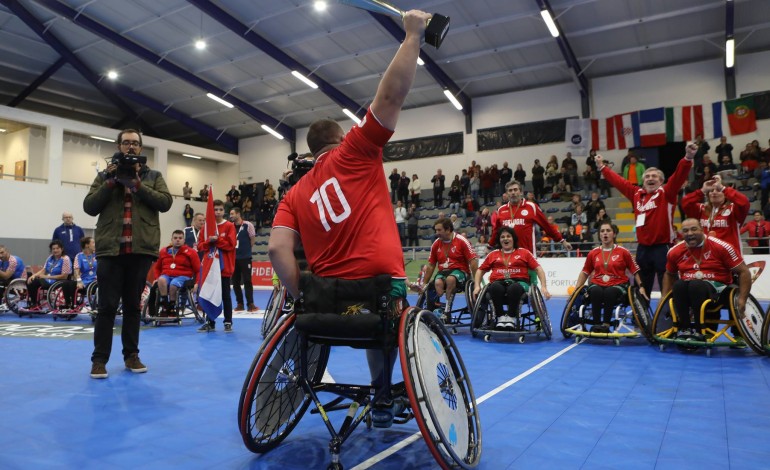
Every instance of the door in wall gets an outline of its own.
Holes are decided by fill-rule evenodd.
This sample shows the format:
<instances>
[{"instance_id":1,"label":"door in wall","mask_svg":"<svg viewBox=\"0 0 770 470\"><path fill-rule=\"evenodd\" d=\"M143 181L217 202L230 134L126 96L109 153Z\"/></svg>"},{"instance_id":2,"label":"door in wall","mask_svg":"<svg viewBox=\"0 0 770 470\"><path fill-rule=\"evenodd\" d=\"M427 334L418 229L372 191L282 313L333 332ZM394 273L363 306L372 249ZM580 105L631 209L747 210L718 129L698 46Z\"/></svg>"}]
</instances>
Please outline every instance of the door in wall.
<instances>
[{"instance_id":1,"label":"door in wall","mask_svg":"<svg viewBox=\"0 0 770 470\"><path fill-rule=\"evenodd\" d=\"M24 181L26 177L26 160L24 160L15 162L15 166L14 170L15 180L20 181Z\"/></svg>"}]
</instances>

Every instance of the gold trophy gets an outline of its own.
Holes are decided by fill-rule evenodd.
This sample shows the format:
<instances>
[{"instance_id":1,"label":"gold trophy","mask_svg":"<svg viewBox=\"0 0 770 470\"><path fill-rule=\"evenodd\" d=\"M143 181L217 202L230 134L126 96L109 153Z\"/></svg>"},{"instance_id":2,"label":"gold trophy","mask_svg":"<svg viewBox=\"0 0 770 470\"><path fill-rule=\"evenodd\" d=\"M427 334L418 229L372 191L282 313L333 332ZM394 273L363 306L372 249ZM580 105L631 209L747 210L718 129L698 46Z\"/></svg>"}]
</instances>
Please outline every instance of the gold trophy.
<instances>
[{"instance_id":1,"label":"gold trophy","mask_svg":"<svg viewBox=\"0 0 770 470\"><path fill-rule=\"evenodd\" d=\"M450 18L440 14L434 13L428 23L425 32L425 42L431 45L438 49L443 41L449 29ZM381 0L338 0L339 3L376 13L403 18L405 12L390 4Z\"/></svg>"}]
</instances>

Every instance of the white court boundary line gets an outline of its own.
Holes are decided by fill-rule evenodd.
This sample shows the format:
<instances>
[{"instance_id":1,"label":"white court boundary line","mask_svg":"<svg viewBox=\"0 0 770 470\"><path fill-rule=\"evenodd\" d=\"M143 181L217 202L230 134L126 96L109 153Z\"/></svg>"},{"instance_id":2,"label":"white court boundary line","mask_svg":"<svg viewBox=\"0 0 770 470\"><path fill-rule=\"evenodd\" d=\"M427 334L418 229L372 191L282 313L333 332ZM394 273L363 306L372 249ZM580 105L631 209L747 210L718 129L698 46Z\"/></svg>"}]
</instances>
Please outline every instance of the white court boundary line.
<instances>
[{"instance_id":1,"label":"white court boundary line","mask_svg":"<svg viewBox=\"0 0 770 470\"><path fill-rule=\"evenodd\" d=\"M563 349L527 370L523 372L507 382L495 388L478 399L476 401L477 406L518 382L535 372L579 345L579 343L575 343ZM414 434L383 451L355 466L352 470L365 470L378 463L419 439L422 435L419 431Z\"/></svg>"}]
</instances>

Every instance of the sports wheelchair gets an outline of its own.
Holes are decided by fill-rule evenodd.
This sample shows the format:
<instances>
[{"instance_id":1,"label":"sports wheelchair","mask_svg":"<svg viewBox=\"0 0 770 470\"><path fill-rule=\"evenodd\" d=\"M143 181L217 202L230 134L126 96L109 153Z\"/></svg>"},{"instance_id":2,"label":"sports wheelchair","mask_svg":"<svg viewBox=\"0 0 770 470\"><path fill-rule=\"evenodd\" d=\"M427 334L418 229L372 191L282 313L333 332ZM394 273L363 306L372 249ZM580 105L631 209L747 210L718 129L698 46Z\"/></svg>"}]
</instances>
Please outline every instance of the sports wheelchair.
<instances>
[{"instance_id":1,"label":"sports wheelchair","mask_svg":"<svg viewBox=\"0 0 770 470\"><path fill-rule=\"evenodd\" d=\"M702 338L680 333L677 327L677 312L675 312L672 295L673 290L661 299L652 321L651 330L654 342L658 343L661 351L665 350L666 344L673 344L683 351L692 351L702 348L706 348L706 355L710 357L713 347L725 347L742 348L746 345L759 354L765 354L762 339L762 332L768 330L764 325L766 318L758 301L750 293L747 300L744 313L740 315L736 307L738 287L730 284L716 299L707 299L695 314L701 327L697 332ZM743 339L737 338L731 331L733 326ZM722 309L729 311L726 319L722 319Z\"/></svg>"},{"instance_id":2,"label":"sports wheelchair","mask_svg":"<svg viewBox=\"0 0 770 470\"><path fill-rule=\"evenodd\" d=\"M490 283L486 283L481 290L473 308L471 327L471 333L474 338L482 334L484 341L488 342L492 337L516 338L519 343L524 343L526 336L531 335L539 336L543 334L546 339L550 339L552 335L552 326L541 290L536 283L531 283L528 291L522 296L519 307L519 314L512 317L514 321L511 327L497 327L497 317L506 314L507 312L496 312L488 291Z\"/></svg>"},{"instance_id":3,"label":"sports wheelchair","mask_svg":"<svg viewBox=\"0 0 770 470\"><path fill-rule=\"evenodd\" d=\"M157 279L153 284L146 283L150 288L144 287L147 294L146 300L144 300L144 291L142 296L143 300L141 303L141 314L142 322L146 325L151 323L156 327L168 323L175 323L181 326L183 318L190 318L194 317L197 322L201 324L205 322L205 314L198 310L196 303L196 295L193 289L195 282L193 279L187 281L183 284L183 288L178 291L175 311L170 313L161 311L160 298L158 290Z\"/></svg>"},{"instance_id":4,"label":"sports wheelchair","mask_svg":"<svg viewBox=\"0 0 770 470\"><path fill-rule=\"evenodd\" d=\"M292 312L294 300L282 284L278 291L274 290L271 294L266 307L261 328L262 336L264 339L270 331L278 322L281 317Z\"/></svg>"},{"instance_id":5,"label":"sports wheelchair","mask_svg":"<svg viewBox=\"0 0 770 470\"><path fill-rule=\"evenodd\" d=\"M48 314L50 310L48 302L48 292L53 285L49 286L48 289L40 288L37 294L37 304L40 308L36 310L29 310L29 295L27 287L27 282L25 278L18 278L11 281L6 288L4 296L5 298L5 303L9 310L21 317L25 316L42 315Z\"/></svg>"},{"instance_id":6,"label":"sports wheelchair","mask_svg":"<svg viewBox=\"0 0 770 470\"><path fill-rule=\"evenodd\" d=\"M589 330L588 325L601 324L601 312L593 312L588 291L588 286L583 286L572 293L563 312L561 324L561 331L564 338L568 339L575 335L575 342L588 338L613 340L615 345L619 345L622 338L636 338L642 336L649 341L653 341L650 326L652 319L652 312L649 301L640 293L637 286L629 287L621 303L615 306L609 332L594 332Z\"/></svg>"},{"instance_id":7,"label":"sports wheelchair","mask_svg":"<svg viewBox=\"0 0 770 470\"><path fill-rule=\"evenodd\" d=\"M65 283L70 281L65 281L59 280L49 287L47 294L47 301L52 313L54 321L59 319L72 320L81 312L90 313L96 310L96 302L97 282L95 281L81 288L76 288L74 294L73 304L72 308L65 308L66 304L64 293Z\"/></svg>"},{"instance_id":8,"label":"sports wheelchair","mask_svg":"<svg viewBox=\"0 0 770 470\"><path fill-rule=\"evenodd\" d=\"M457 327L465 327L470 325L472 314L472 304L471 300L473 288L473 280L469 278L463 282L456 285L455 293L451 300L440 304L435 288L435 279L430 281L427 287L418 297L416 305L420 310L424 308L433 312L438 318L442 319L445 325L451 328L450 332L457 334ZM458 293L464 293L465 297L465 303L460 303L461 307L455 308ZM446 291L444 295L446 299Z\"/></svg>"},{"instance_id":9,"label":"sports wheelchair","mask_svg":"<svg viewBox=\"0 0 770 470\"><path fill-rule=\"evenodd\" d=\"M387 275L354 281L316 277L303 273L300 280L301 296L295 303L295 311L282 317L261 345L246 376L239 401L238 426L246 447L254 453L264 453L279 445L290 433L307 410L321 417L331 436L329 447L331 455L330 470L343 469L340 459L341 447L360 423L372 424L372 406L387 398L408 400L405 409L393 421L399 425L414 417L432 455L443 468L474 468L481 458L481 426L471 382L457 348L442 322L430 311L407 307L401 311L390 302L391 277ZM359 349L379 349L387 357L396 345L399 349L403 383L391 384L391 363L386 360L379 386L324 382L323 378L332 346L347 346ZM329 417L330 411L347 411L337 430ZM322 403L318 395L323 392L337 396L327 403Z\"/></svg>"}]
</instances>

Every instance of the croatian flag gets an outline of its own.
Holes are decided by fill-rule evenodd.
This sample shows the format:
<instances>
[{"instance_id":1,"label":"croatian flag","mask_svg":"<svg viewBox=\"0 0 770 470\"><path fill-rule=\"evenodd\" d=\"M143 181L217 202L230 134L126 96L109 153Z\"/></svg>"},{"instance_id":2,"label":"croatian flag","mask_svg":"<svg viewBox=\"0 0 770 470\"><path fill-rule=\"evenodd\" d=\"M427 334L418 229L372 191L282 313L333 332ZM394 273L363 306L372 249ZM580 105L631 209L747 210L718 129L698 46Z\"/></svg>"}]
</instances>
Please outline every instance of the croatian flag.
<instances>
[{"instance_id":1,"label":"croatian flag","mask_svg":"<svg viewBox=\"0 0 770 470\"><path fill-rule=\"evenodd\" d=\"M614 116L617 142L617 149L624 149L638 147L639 145L640 137L639 116L637 112L627 113Z\"/></svg>"},{"instance_id":2,"label":"croatian flag","mask_svg":"<svg viewBox=\"0 0 770 470\"><path fill-rule=\"evenodd\" d=\"M664 146L666 143L666 128L665 109L662 107L658 108L639 111L640 143L641 147L651 147Z\"/></svg>"},{"instance_id":3,"label":"croatian flag","mask_svg":"<svg viewBox=\"0 0 770 470\"><path fill-rule=\"evenodd\" d=\"M221 272L221 265L219 251L214 244L211 244L209 251L204 256L201 268L201 276L200 287L198 297L198 301L209 320L215 320L223 311L222 293ZM213 236L218 236L218 229L214 213L213 200L213 187L209 184L209 191L206 214L206 220L200 236L203 240L207 240Z\"/></svg>"}]
</instances>

